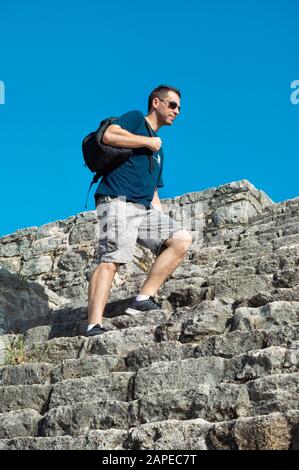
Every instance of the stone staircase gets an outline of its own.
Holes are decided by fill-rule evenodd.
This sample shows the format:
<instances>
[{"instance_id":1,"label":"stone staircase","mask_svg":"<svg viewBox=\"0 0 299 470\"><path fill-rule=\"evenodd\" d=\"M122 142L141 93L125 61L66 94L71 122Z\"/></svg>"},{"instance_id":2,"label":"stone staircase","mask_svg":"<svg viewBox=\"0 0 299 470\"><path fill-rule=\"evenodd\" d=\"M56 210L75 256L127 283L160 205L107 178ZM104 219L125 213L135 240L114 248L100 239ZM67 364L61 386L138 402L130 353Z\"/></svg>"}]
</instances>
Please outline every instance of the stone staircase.
<instances>
[{"instance_id":1,"label":"stone staircase","mask_svg":"<svg viewBox=\"0 0 299 470\"><path fill-rule=\"evenodd\" d=\"M138 250L135 267L124 267L116 279L106 311L104 327L109 331L100 337L85 338L87 304L85 296L73 299L67 286L56 283L57 290L49 290L60 261L53 262L53 271L24 275L24 262L28 267L28 258L22 254L22 245L32 252L41 238L28 240L35 229L5 237L0 242L0 262L2 257L0 311L2 315L2 334L0 343L0 449L102 449L151 450L190 449L299 449L299 198L275 204L245 180L202 192L183 196L175 202L175 211L189 204L203 208L204 220L202 243L194 247L185 261L158 292L162 310L132 317L123 314L131 296L146 274L138 266L138 259L148 255ZM61 249L48 238L53 228L37 229L39 236L43 230L47 232L48 253L41 247L30 260L36 260L37 267L41 257L61 256ZM70 259L63 250L64 261L73 259L71 253L87 250L86 263L91 257L90 246L80 244L69 247ZM64 234L70 229L74 239L74 231L69 220L63 226ZM82 235L90 230L77 225L73 217L73 222ZM78 274L77 282L85 283L87 279ZM93 218L85 215L85 223L93 223ZM84 272L75 262L73 270ZM74 276L69 277L73 287Z\"/></svg>"}]
</instances>

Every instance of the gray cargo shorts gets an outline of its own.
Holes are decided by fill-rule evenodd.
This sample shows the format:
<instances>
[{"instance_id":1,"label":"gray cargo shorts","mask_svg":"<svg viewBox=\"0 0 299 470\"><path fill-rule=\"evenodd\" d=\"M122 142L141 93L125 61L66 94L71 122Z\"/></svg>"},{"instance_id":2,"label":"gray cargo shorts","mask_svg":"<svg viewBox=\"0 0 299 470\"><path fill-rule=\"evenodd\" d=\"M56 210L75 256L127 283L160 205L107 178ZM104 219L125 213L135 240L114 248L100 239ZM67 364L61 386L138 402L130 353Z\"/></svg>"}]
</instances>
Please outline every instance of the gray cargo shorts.
<instances>
[{"instance_id":1,"label":"gray cargo shorts","mask_svg":"<svg viewBox=\"0 0 299 470\"><path fill-rule=\"evenodd\" d=\"M113 262L123 264L130 262L133 258L136 242L149 249L153 254L157 256L166 248L163 243L177 232L183 228L172 218L151 206L149 209L140 204L126 201L124 197L113 198L109 196L100 196L97 200L97 212L99 219L100 262Z\"/></svg>"}]
</instances>

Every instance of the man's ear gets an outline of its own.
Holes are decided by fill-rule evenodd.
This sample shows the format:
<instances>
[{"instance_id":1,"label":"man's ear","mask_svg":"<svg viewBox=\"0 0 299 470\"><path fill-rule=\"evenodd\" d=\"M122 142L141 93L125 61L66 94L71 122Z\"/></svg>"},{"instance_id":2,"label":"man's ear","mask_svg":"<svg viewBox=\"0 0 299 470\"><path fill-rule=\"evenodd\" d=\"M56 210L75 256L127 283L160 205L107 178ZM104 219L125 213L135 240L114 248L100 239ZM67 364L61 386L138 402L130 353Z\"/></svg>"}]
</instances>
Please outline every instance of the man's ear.
<instances>
[{"instance_id":1,"label":"man's ear","mask_svg":"<svg viewBox=\"0 0 299 470\"><path fill-rule=\"evenodd\" d=\"M159 100L158 98L154 98L152 102L152 106L155 108L158 106Z\"/></svg>"}]
</instances>

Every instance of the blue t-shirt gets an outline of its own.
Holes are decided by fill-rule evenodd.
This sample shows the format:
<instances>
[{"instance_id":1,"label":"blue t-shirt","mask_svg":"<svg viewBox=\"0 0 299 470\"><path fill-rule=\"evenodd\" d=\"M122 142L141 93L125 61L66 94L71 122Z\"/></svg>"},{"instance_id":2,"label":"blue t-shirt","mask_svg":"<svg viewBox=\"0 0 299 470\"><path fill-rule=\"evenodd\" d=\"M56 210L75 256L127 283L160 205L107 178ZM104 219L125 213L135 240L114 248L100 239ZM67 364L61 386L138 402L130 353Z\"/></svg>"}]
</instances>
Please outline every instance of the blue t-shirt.
<instances>
[{"instance_id":1,"label":"blue t-shirt","mask_svg":"<svg viewBox=\"0 0 299 470\"><path fill-rule=\"evenodd\" d=\"M94 196L96 201L98 195L114 196L125 196L127 200L144 205L149 207L154 195L155 188L163 187L162 173L164 157L162 147L158 152L152 153L148 148L138 148L133 150L133 155L123 164L101 179ZM130 111L112 123L134 134L151 137L145 123L145 118L140 111ZM152 154L152 168L149 159ZM152 137L157 135L152 129Z\"/></svg>"}]
</instances>

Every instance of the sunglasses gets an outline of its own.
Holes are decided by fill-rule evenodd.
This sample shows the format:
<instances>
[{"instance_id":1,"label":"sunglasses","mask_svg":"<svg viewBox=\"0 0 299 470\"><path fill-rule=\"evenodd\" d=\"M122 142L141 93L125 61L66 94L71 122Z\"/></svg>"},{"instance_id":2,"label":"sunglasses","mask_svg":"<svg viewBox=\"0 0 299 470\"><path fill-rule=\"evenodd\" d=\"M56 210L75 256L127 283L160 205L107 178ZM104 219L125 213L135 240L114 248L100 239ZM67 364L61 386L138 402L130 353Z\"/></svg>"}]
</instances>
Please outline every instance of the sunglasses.
<instances>
[{"instance_id":1,"label":"sunglasses","mask_svg":"<svg viewBox=\"0 0 299 470\"><path fill-rule=\"evenodd\" d=\"M158 98L161 101L168 103L168 107L173 110L175 110L177 107L179 112L181 111L181 107L174 101L170 101Z\"/></svg>"}]
</instances>

